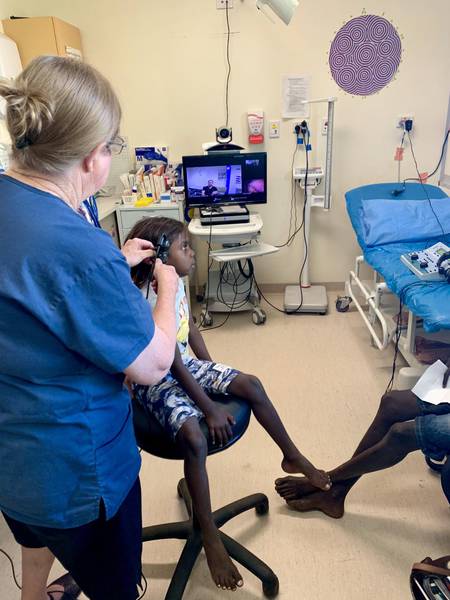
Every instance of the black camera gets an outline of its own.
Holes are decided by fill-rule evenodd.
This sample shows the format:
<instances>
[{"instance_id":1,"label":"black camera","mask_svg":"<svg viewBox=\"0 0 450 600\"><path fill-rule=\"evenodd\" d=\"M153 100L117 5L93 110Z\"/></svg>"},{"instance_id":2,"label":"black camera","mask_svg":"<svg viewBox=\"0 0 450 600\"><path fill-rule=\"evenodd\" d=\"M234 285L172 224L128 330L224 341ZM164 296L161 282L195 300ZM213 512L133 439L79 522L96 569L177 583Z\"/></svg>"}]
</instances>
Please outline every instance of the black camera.
<instances>
[{"instance_id":1,"label":"black camera","mask_svg":"<svg viewBox=\"0 0 450 600\"><path fill-rule=\"evenodd\" d=\"M227 126L222 126L216 129L216 141L220 144L227 144L231 142L232 140L232 128Z\"/></svg>"}]
</instances>

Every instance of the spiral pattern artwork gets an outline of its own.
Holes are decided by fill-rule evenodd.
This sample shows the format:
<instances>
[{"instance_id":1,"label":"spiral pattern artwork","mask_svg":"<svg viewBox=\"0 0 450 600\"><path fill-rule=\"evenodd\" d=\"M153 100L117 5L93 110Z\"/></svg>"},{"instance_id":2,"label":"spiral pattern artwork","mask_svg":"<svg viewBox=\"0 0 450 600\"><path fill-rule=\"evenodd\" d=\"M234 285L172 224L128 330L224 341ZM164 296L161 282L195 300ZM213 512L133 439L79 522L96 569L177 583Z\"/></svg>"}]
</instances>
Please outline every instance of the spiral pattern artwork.
<instances>
[{"instance_id":1,"label":"spiral pattern artwork","mask_svg":"<svg viewBox=\"0 0 450 600\"><path fill-rule=\"evenodd\" d=\"M382 17L374 15L362 15L347 22L337 33L331 45L329 56L329 63L332 75L337 84L345 91L351 94L364 96L376 93L388 84L396 73L400 63L402 51L401 40L395 28L389 21Z\"/></svg>"}]
</instances>

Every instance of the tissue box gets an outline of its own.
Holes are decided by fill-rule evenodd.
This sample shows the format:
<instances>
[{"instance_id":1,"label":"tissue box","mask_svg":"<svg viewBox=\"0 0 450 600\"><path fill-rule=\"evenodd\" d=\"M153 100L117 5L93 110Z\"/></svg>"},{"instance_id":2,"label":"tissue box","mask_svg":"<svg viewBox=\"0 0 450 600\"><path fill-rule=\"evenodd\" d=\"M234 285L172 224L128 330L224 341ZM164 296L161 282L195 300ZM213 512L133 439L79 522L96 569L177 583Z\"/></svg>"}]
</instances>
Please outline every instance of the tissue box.
<instances>
[{"instance_id":1,"label":"tissue box","mask_svg":"<svg viewBox=\"0 0 450 600\"><path fill-rule=\"evenodd\" d=\"M131 194L123 194L122 197L123 204L127 205L131 205L135 203L134 202L136 198Z\"/></svg>"},{"instance_id":2,"label":"tissue box","mask_svg":"<svg viewBox=\"0 0 450 600\"><path fill-rule=\"evenodd\" d=\"M161 192L160 197L160 201L163 202L170 202L171 200L171 195L170 191L165 191L167 192Z\"/></svg>"}]
</instances>

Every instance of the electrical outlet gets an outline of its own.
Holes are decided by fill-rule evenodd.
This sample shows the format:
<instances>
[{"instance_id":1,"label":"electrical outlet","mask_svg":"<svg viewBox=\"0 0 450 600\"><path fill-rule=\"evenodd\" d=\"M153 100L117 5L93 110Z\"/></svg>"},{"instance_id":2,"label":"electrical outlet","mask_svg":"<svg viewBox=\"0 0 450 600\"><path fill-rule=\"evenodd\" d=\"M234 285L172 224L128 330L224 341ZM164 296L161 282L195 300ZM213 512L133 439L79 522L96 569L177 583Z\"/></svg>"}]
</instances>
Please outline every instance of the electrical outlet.
<instances>
[{"instance_id":1,"label":"electrical outlet","mask_svg":"<svg viewBox=\"0 0 450 600\"><path fill-rule=\"evenodd\" d=\"M410 114L405 114L400 116L399 115L397 122L396 127L403 130L405 129L405 123L407 120L411 120L414 126L414 115Z\"/></svg>"},{"instance_id":2,"label":"electrical outlet","mask_svg":"<svg viewBox=\"0 0 450 600\"><path fill-rule=\"evenodd\" d=\"M270 121L269 122L269 137L272 138L279 138L280 136L280 120L272 120Z\"/></svg>"},{"instance_id":3,"label":"electrical outlet","mask_svg":"<svg viewBox=\"0 0 450 600\"><path fill-rule=\"evenodd\" d=\"M227 4L228 2L228 7L229 9L233 8L233 0L216 0L216 8L219 9L226 9Z\"/></svg>"}]
</instances>

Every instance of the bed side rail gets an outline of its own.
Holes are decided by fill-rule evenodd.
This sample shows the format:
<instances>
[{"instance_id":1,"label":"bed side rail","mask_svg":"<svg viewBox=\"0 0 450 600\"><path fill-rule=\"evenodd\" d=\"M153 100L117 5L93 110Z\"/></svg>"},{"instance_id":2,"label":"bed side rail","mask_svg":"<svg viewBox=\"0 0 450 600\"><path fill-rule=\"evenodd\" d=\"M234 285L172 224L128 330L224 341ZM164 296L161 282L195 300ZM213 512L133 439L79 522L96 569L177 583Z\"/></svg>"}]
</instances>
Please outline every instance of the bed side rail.
<instances>
[{"instance_id":1,"label":"bed side rail","mask_svg":"<svg viewBox=\"0 0 450 600\"><path fill-rule=\"evenodd\" d=\"M385 282L377 282L377 275L375 271L374 285L374 289L368 288L360 278L360 268L364 262L364 257L361 255L356 258L354 271L350 271L349 279L346 283L346 293L351 297L370 333L374 343L380 351L386 349L390 342L391 338L386 319L379 307L380 305L381 295L389 290ZM355 292L356 285L365 299L365 303L369 306L369 311L368 315L363 309L363 305L360 302ZM381 328L381 337L374 327L377 319Z\"/></svg>"}]
</instances>

